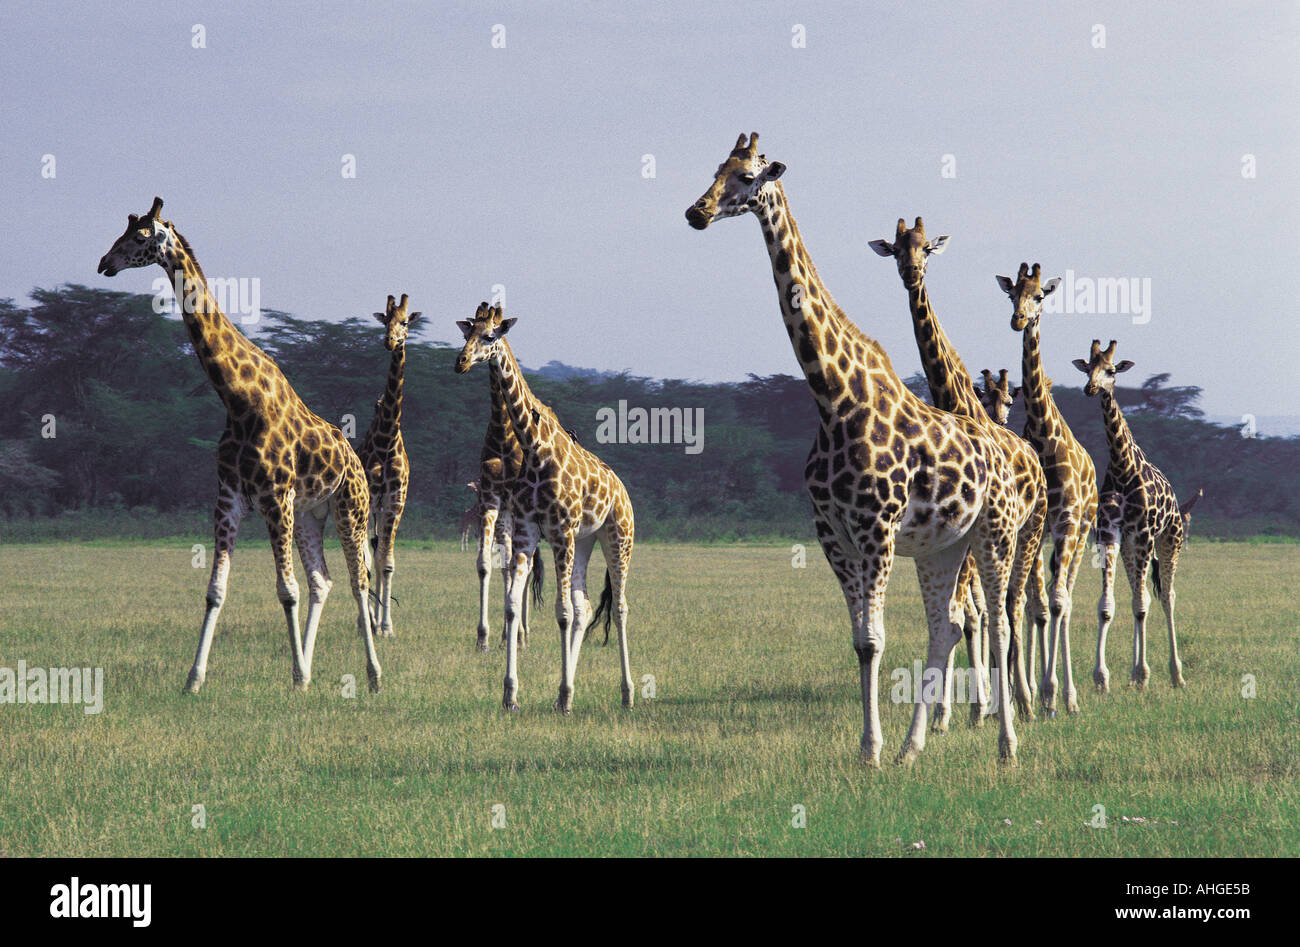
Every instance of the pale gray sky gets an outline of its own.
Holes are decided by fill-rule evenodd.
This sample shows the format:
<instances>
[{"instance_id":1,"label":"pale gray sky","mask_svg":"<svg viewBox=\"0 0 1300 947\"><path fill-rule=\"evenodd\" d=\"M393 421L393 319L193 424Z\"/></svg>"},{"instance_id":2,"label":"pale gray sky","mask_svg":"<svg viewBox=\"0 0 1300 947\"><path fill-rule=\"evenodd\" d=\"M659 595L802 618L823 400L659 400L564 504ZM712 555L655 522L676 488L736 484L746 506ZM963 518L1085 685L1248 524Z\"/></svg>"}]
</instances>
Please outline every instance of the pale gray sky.
<instances>
[{"instance_id":1,"label":"pale gray sky","mask_svg":"<svg viewBox=\"0 0 1300 947\"><path fill-rule=\"evenodd\" d=\"M1069 360L1085 355L1090 338L1117 338L1137 381L1160 370L1206 389L1203 408L1219 415L1300 413L1296 284L1300 221L1300 7L1293 3L1177 3L969 4L691 3L326 4L150 3L7 5L0 17L0 203L9 236L0 263L0 295L24 299L32 287L72 282L147 293L156 273L97 277L95 267L132 212L143 213L157 193L211 276L260 278L263 306L323 320L371 313L390 292L409 292L434 338L458 339L454 324L503 283L519 358L707 380L798 370L780 319L763 241L753 221L724 221L698 234L682 218L740 132L760 131L764 153L787 164L786 192L823 279L848 314L887 349L902 375L919 367L903 289L892 263L870 253L868 240L891 235L896 218L924 215L929 233L953 236L928 271L935 308L971 370L1008 367L1019 377L1020 342L993 276L1039 260L1050 274L1151 279L1151 321L1136 326L1131 315L1055 315L1044 328L1048 371L1063 384L1078 384ZM356 155L356 179L340 175L342 155ZM192 48L193 25L203 24L207 48ZM43 156L54 155L56 177L42 178ZM505 26L505 48L492 48L494 25ZM654 155L656 177L642 177L644 154ZM806 30L806 48L792 46L796 23ZM956 177L942 177L943 155L954 159ZM1254 156L1256 177L1242 176L1246 154Z\"/></svg>"}]
</instances>

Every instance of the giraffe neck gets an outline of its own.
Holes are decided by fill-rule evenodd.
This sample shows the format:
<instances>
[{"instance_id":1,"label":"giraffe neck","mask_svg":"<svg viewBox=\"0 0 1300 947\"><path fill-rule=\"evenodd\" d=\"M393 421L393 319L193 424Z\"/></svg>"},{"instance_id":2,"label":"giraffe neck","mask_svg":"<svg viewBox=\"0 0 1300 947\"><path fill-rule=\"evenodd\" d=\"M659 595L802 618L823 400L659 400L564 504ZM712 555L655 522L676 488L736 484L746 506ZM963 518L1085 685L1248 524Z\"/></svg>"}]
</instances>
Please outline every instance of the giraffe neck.
<instances>
[{"instance_id":1,"label":"giraffe neck","mask_svg":"<svg viewBox=\"0 0 1300 947\"><path fill-rule=\"evenodd\" d=\"M848 396L858 403L874 403L873 388L888 389L892 396L899 396L903 387L878 344L860 332L842 312L824 286L803 243L780 182L760 191L754 212L759 221L769 253L784 322L797 358L825 423L838 415L840 402Z\"/></svg>"},{"instance_id":2,"label":"giraffe neck","mask_svg":"<svg viewBox=\"0 0 1300 947\"><path fill-rule=\"evenodd\" d=\"M923 279L908 287L909 305L913 319L914 331L927 381L936 407L957 414L982 419L988 415L975 392L972 380L936 317L929 299L928 292Z\"/></svg>"},{"instance_id":3,"label":"giraffe neck","mask_svg":"<svg viewBox=\"0 0 1300 947\"><path fill-rule=\"evenodd\" d=\"M1100 394L1103 416L1109 447L1109 471L1121 479L1126 479L1137 474L1140 460L1142 455L1134 440L1116 399L1112 392L1102 390Z\"/></svg>"},{"instance_id":4,"label":"giraffe neck","mask_svg":"<svg viewBox=\"0 0 1300 947\"><path fill-rule=\"evenodd\" d=\"M161 263L174 290L179 290L177 300L195 352L209 380L231 414L242 414L250 405L262 403L264 387L259 382L259 374L264 378L268 371L279 373L273 361L236 328L220 308L196 259L185 238L173 230L175 245Z\"/></svg>"},{"instance_id":5,"label":"giraffe neck","mask_svg":"<svg viewBox=\"0 0 1300 947\"><path fill-rule=\"evenodd\" d=\"M1047 385L1042 366L1040 347L1039 322L1033 321L1023 330L1022 365L1022 391L1026 414L1025 436L1037 443L1041 443L1048 431L1048 420L1059 419L1059 411Z\"/></svg>"},{"instance_id":6,"label":"giraffe neck","mask_svg":"<svg viewBox=\"0 0 1300 947\"><path fill-rule=\"evenodd\" d=\"M489 371L490 380L491 406L485 442L492 444L499 456L508 456L517 449L518 444L506 405L504 393L496 371Z\"/></svg>"},{"instance_id":7,"label":"giraffe neck","mask_svg":"<svg viewBox=\"0 0 1300 947\"><path fill-rule=\"evenodd\" d=\"M488 360L493 380L499 389L504 411L525 454L536 455L538 449L547 443L544 425L546 418L544 407L531 392L508 343L503 339L497 353ZM535 420L534 411L539 415Z\"/></svg>"},{"instance_id":8,"label":"giraffe neck","mask_svg":"<svg viewBox=\"0 0 1300 947\"><path fill-rule=\"evenodd\" d=\"M389 433L398 433L400 429L404 383L405 351L405 344L401 343L393 350L387 385L384 393L376 407L376 416L377 426L382 430Z\"/></svg>"}]
</instances>

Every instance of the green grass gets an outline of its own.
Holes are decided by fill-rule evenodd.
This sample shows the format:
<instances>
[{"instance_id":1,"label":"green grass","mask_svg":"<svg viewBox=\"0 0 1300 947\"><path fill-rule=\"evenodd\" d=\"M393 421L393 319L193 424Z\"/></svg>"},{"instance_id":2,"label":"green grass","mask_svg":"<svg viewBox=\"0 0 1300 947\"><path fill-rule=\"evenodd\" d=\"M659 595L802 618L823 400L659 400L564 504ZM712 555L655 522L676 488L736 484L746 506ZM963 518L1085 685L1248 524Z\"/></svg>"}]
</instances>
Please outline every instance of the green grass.
<instances>
[{"instance_id":1,"label":"green grass","mask_svg":"<svg viewBox=\"0 0 1300 947\"><path fill-rule=\"evenodd\" d=\"M330 555L336 588L326 609L310 694L291 694L288 647L264 543L240 546L204 692L192 699L180 693L193 654L208 572L191 567L190 539L173 541L33 544L0 548L0 666L102 666L106 707L95 717L74 706L0 705L0 852L9 855L888 855L910 857L977 855L1300 855L1299 663L1295 660L1300 555L1294 546L1193 542L1179 574L1180 645L1189 687L1177 693L1168 686L1163 615L1153 607L1149 641L1153 683L1144 693L1125 688L1132 628L1124 590L1108 650L1115 692L1100 697L1091 686L1099 573L1085 565L1076 594L1073 655L1083 714L1018 724L1020 766L998 766L996 722L971 731L958 707L951 734L933 735L915 767L866 771L856 762L861 716L844 600L815 544L809 542L807 569L792 569L790 545L697 546L645 543L636 549L630 586L632 675L654 675L658 697L620 708L616 647L584 647L571 719L550 712L558 680L558 645L549 593L521 662L521 713L507 717L499 709L504 653L475 654L476 596L472 557L452 543L406 544L399 549L397 639L380 643L385 691L369 696L342 557ZM901 561L891 582L884 668L907 667L924 653L924 628L913 568ZM912 707L886 703L883 719L888 757L900 747ZM1106 806L1109 827L1087 827L1094 805ZM340 696L345 673L361 682L355 700ZM1241 697L1244 674L1256 675L1258 697ZM500 624L500 582L493 579L494 634ZM206 807L207 828L191 827L193 805ZM794 805L806 807L807 828L791 827ZM492 828L494 805L505 805L505 828Z\"/></svg>"}]
</instances>

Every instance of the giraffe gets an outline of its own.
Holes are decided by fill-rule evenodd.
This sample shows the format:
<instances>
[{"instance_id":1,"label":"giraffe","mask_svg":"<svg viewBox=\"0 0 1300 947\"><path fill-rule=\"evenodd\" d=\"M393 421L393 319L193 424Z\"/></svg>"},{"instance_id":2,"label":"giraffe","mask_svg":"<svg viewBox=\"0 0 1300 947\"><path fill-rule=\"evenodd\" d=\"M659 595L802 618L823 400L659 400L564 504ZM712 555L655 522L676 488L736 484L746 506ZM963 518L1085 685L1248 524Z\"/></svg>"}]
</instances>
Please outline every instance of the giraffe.
<instances>
[{"instance_id":1,"label":"giraffe","mask_svg":"<svg viewBox=\"0 0 1300 947\"><path fill-rule=\"evenodd\" d=\"M1040 701L1045 712L1053 716L1056 711L1058 658L1062 666L1066 711L1072 715L1080 711L1073 677L1069 633L1073 591L1089 534L1097 519L1098 493L1095 469L1089 454L1070 431L1051 393L1051 381L1045 377L1041 358L1040 333L1044 299L1060 285L1060 278L1041 281L1041 266L1036 262L1032 268L1022 261L1015 281L999 275L996 282L1013 302L1011 329L1022 333L1022 384L1026 416L1024 437L1036 450L1048 482L1048 531L1052 537L1051 586L1049 597L1050 624L1042 649ZM1034 636L1030 643L1030 667L1034 667Z\"/></svg>"},{"instance_id":2,"label":"giraffe","mask_svg":"<svg viewBox=\"0 0 1300 947\"><path fill-rule=\"evenodd\" d=\"M466 342L453 368L462 375L478 363L487 361L524 458L508 502L512 521L512 570L507 583L505 608L507 667L503 690L503 707L508 711L519 710L517 660L521 611L530 566L539 542L545 538L554 551L557 587L556 612L561 644L561 679L555 710L566 715L571 714L577 662L586 631L604 615L607 639L611 617L616 617L621 667L622 705L630 709L634 702L628 654L626 584L634 538L634 512L624 485L609 467L582 446L562 427L552 410L532 395L505 336L518 319L503 319L502 308L481 303L472 321L458 321ZM592 615L586 587L588 560L598 540L606 561L606 582L598 608Z\"/></svg>"},{"instance_id":3,"label":"giraffe","mask_svg":"<svg viewBox=\"0 0 1300 947\"><path fill-rule=\"evenodd\" d=\"M196 695L202 687L217 620L225 599L233 549L240 520L255 507L267 524L276 571L278 597L284 610L289 638L294 689L304 691L309 687L315 641L322 610L332 585L323 553L323 529L326 516L333 511L358 609L357 628L364 643L370 691L379 692L381 673L370 625L367 528L369 501L366 480L360 461L338 427L324 421L306 407L272 359L239 332L220 309L188 241L167 221L160 219L163 200L157 197L145 216L130 215L126 229L99 262L98 272L110 278L125 269L160 264L174 287L196 355L227 411L225 429L217 447L218 494L215 513L215 551L197 652L184 690ZM308 576L309 600L304 639L299 637L299 587L293 570L292 545L295 539Z\"/></svg>"},{"instance_id":4,"label":"giraffe","mask_svg":"<svg viewBox=\"0 0 1300 947\"><path fill-rule=\"evenodd\" d=\"M1033 712L1019 644L1027 584L1039 553L1046 510L1046 483L1040 463L1028 443L996 422L985 410L972 379L935 314L924 277L930 256L942 253L949 238L944 235L928 241L922 218L918 217L910 230L902 218L897 221L894 243L876 239L869 244L878 255L894 259L907 294L916 341L935 407L977 421L1006 455L1018 503L1017 536L1007 605L1010 624L1010 649L1015 658L1015 695L1021 712L1032 720ZM968 651L980 647L980 642L968 640ZM967 567L962 572L974 575L974 569ZM964 601L970 593L959 592Z\"/></svg>"},{"instance_id":5,"label":"giraffe","mask_svg":"<svg viewBox=\"0 0 1300 947\"><path fill-rule=\"evenodd\" d=\"M805 249L779 180L787 167L758 153L756 132L746 141L743 133L716 172L710 188L685 212L688 224L700 231L716 220L752 213L758 218L770 259L784 324L819 411L820 424L805 470L818 538L845 595L859 667L864 722L861 749L863 762L878 768L883 739L880 722L879 671L885 642L884 597L896 553L915 559L929 628L926 678L940 681L947 655L962 637L960 604L954 600L958 574L969 548L975 548L995 646L1005 663L1010 632L1005 608L1018 516L1008 462L982 423L931 407L905 388L881 346L861 332L832 300ZM925 746L927 716L937 697L933 687L924 687L898 762L913 762ZM1009 712L1000 713L999 755L1007 763L1014 761L1018 742ZM982 667L977 667L973 683L981 707L988 700ZM997 675L1000 707L1008 708L1009 694L1005 675Z\"/></svg>"},{"instance_id":6,"label":"giraffe","mask_svg":"<svg viewBox=\"0 0 1300 947\"><path fill-rule=\"evenodd\" d=\"M487 652L490 635L489 606L489 587L494 547L500 549L503 581L507 586L512 569L512 519L509 500L523 464L524 455L509 416L496 374L489 372L490 412L480 457L479 480L471 486L477 497L476 509L479 534L476 564L479 581L479 617L476 646L480 652ZM544 571L540 547L532 560L529 582L534 604L541 604ZM525 648L530 628L531 609L528 594L522 597L519 648ZM504 646L506 629L503 624L501 641Z\"/></svg>"},{"instance_id":7,"label":"giraffe","mask_svg":"<svg viewBox=\"0 0 1300 947\"><path fill-rule=\"evenodd\" d=\"M371 624L379 636L390 638L394 636L391 606L392 579L395 568L395 536L403 514L409 484L409 463L403 440L401 426L405 360L405 344L410 326L421 316L420 312L408 313L408 295L403 293L399 304L392 295L387 296L386 311L372 313L385 329L384 345L392 354L387 384L383 396L377 401L373 418L358 453L368 481L371 512L374 520L378 590Z\"/></svg>"},{"instance_id":8,"label":"giraffe","mask_svg":"<svg viewBox=\"0 0 1300 947\"><path fill-rule=\"evenodd\" d=\"M1132 360L1113 361L1116 345L1113 339L1103 351L1098 340L1093 340L1088 361L1076 358L1072 364L1087 376L1085 395L1099 396L1108 440L1109 459L1101 490L1097 519L1098 545L1102 554L1103 588L1098 606L1099 632L1094 682L1103 692L1109 690L1109 672L1105 660L1106 635L1115 610L1114 571L1117 548L1123 558L1132 591L1132 608L1135 622L1132 684L1142 689L1148 681L1150 672L1146 660L1146 617L1151 600L1146 582L1153 555L1156 560L1155 583L1167 621L1170 644L1170 672L1172 687L1185 687L1175 634L1173 582L1179 555L1186 541L1190 512L1201 492L1180 507L1169 480L1148 460L1133 438L1114 394L1116 375L1132 368Z\"/></svg>"},{"instance_id":9,"label":"giraffe","mask_svg":"<svg viewBox=\"0 0 1300 947\"><path fill-rule=\"evenodd\" d=\"M1016 399L1023 389L1009 382L1008 369L1002 368L996 382L992 378L992 372L988 369L982 370L983 388L977 388L976 393L987 414L999 425L1008 426L1010 413Z\"/></svg>"}]
</instances>

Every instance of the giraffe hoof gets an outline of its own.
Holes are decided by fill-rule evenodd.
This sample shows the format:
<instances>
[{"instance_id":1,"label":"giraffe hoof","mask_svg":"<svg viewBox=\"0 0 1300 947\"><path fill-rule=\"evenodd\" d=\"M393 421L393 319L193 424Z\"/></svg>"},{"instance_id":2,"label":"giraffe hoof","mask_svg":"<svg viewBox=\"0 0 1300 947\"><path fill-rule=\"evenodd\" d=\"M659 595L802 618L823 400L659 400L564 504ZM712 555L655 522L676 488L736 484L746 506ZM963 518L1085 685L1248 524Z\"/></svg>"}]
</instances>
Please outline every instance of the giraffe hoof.
<instances>
[{"instance_id":1,"label":"giraffe hoof","mask_svg":"<svg viewBox=\"0 0 1300 947\"><path fill-rule=\"evenodd\" d=\"M1067 703L1066 708L1067 714L1072 716L1080 714L1080 707L1076 699L1071 698Z\"/></svg>"},{"instance_id":2,"label":"giraffe hoof","mask_svg":"<svg viewBox=\"0 0 1300 947\"><path fill-rule=\"evenodd\" d=\"M920 754L920 750L913 745L909 744L899 753L895 760L895 764L902 767L909 767L916 762Z\"/></svg>"},{"instance_id":3,"label":"giraffe hoof","mask_svg":"<svg viewBox=\"0 0 1300 947\"><path fill-rule=\"evenodd\" d=\"M510 714L515 714L520 712L521 708L517 702L510 700L504 700L502 706L503 711Z\"/></svg>"},{"instance_id":4,"label":"giraffe hoof","mask_svg":"<svg viewBox=\"0 0 1300 947\"><path fill-rule=\"evenodd\" d=\"M860 752L859 759L859 763L862 767L878 771L882 769L881 763L879 757L879 753L870 751L864 749Z\"/></svg>"},{"instance_id":5,"label":"giraffe hoof","mask_svg":"<svg viewBox=\"0 0 1300 947\"><path fill-rule=\"evenodd\" d=\"M187 681L183 689L183 694L194 695L199 694L203 684L203 679L191 676Z\"/></svg>"}]
</instances>

